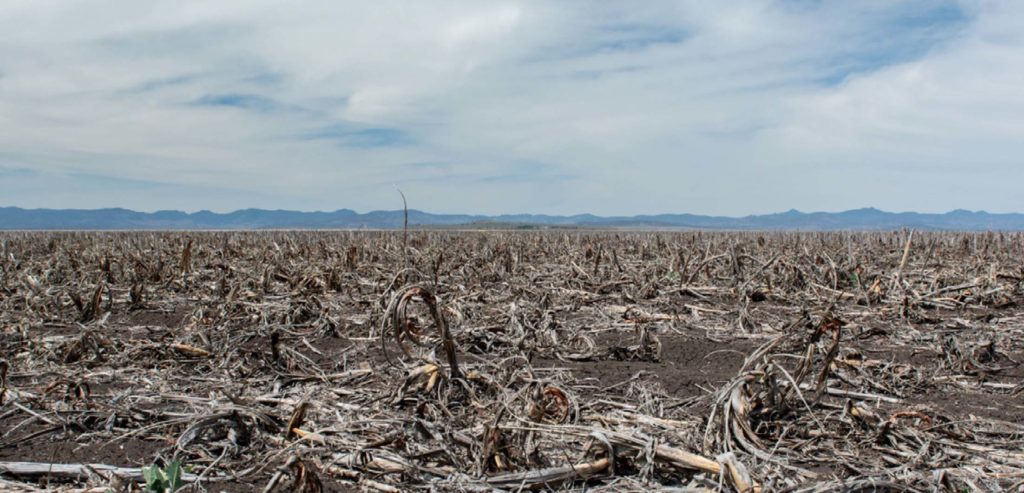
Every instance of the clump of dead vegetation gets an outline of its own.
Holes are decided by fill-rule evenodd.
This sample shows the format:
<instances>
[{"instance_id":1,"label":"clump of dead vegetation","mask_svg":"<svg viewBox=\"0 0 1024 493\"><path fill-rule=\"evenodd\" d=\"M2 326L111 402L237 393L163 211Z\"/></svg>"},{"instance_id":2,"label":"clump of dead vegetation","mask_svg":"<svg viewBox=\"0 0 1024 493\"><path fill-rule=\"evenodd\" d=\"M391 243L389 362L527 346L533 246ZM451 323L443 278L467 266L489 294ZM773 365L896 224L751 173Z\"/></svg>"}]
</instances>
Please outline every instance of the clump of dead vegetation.
<instances>
[{"instance_id":1,"label":"clump of dead vegetation","mask_svg":"<svg viewBox=\"0 0 1024 493\"><path fill-rule=\"evenodd\" d=\"M153 471L179 470L186 491L231 489L273 491L508 491L537 490L638 491L1006 491L1020 489L1024 476L1020 301L1024 292L1024 237L1018 234L886 233L737 233L497 232L29 233L0 233L0 488L15 491L55 488L85 491L132 491L153 480Z\"/></svg>"}]
</instances>

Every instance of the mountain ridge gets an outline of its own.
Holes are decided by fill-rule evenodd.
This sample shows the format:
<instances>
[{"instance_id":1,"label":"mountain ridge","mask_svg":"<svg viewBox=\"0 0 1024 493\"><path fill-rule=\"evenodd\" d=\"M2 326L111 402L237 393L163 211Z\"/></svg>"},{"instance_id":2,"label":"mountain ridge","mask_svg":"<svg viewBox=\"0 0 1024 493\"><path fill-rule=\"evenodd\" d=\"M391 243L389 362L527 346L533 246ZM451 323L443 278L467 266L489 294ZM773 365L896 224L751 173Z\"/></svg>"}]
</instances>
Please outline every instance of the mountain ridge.
<instances>
[{"instance_id":1,"label":"mountain ridge","mask_svg":"<svg viewBox=\"0 0 1024 493\"><path fill-rule=\"evenodd\" d=\"M1024 213L992 213L959 209L943 213L889 212L869 207L838 212L803 212L793 209L784 212L736 217L676 213L624 216L517 214L489 215L457 214L435 214L413 209L408 210L410 226L447 228L486 225L490 227L551 227L669 229L826 231L831 230L885 230L911 228L927 230L998 231L1024 231ZM312 212L247 208L225 213L203 210L192 213L174 210L140 212L122 208L88 209L28 209L17 207L0 207L0 230L167 230L212 229L242 230L248 229L394 229L403 227L403 210L379 210L360 213L350 209Z\"/></svg>"}]
</instances>

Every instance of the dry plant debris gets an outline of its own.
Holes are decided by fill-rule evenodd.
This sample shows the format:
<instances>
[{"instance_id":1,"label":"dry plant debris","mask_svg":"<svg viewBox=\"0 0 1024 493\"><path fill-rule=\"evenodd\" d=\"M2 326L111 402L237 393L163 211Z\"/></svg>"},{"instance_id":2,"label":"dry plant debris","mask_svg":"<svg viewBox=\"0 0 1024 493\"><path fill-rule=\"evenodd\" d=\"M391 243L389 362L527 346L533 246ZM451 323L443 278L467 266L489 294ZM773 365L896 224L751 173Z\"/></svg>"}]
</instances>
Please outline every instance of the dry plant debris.
<instances>
[{"instance_id":1,"label":"dry plant debris","mask_svg":"<svg viewBox=\"0 0 1024 493\"><path fill-rule=\"evenodd\" d=\"M144 468L182 461L187 491L790 491L1020 491L1024 481L1024 398L1021 300L1024 295L1024 236L1019 234L893 233L833 233L375 232L1 233L0 238L0 488L5 490L138 491Z\"/></svg>"}]
</instances>

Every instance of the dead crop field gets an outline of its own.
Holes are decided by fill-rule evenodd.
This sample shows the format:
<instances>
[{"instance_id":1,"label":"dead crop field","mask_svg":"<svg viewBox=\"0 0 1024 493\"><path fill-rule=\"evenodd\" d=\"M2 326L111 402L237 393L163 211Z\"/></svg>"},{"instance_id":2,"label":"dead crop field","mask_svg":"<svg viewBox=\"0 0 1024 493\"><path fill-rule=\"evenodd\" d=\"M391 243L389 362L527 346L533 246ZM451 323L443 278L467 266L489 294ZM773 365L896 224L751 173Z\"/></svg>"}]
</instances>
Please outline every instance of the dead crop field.
<instances>
[{"instance_id":1,"label":"dead crop field","mask_svg":"<svg viewBox=\"0 0 1024 493\"><path fill-rule=\"evenodd\" d=\"M1024 475L1024 235L992 233L720 233L395 231L361 232L1 233L0 288L0 490L141 491L146 485L183 483L183 491L626 491L859 492L878 491L1022 491Z\"/></svg>"}]
</instances>

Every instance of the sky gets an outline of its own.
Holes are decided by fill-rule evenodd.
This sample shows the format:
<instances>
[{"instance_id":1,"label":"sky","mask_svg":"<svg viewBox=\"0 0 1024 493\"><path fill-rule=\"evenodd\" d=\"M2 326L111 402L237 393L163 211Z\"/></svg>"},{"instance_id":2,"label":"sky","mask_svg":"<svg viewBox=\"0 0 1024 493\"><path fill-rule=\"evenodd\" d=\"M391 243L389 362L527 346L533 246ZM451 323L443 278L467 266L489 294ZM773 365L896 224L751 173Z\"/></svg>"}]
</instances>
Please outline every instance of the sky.
<instances>
[{"instance_id":1,"label":"sky","mask_svg":"<svg viewBox=\"0 0 1024 493\"><path fill-rule=\"evenodd\" d=\"M375 1L3 0L0 4L0 206L59 208L123 207L143 211L168 209L229 211L244 208L363 211L401 208L400 188L413 208L440 213L654 214L691 213L739 216L788 210L836 211L870 206L893 211L943 212L956 209L1024 212L1024 1L867 0L579 1Z\"/></svg>"}]
</instances>

